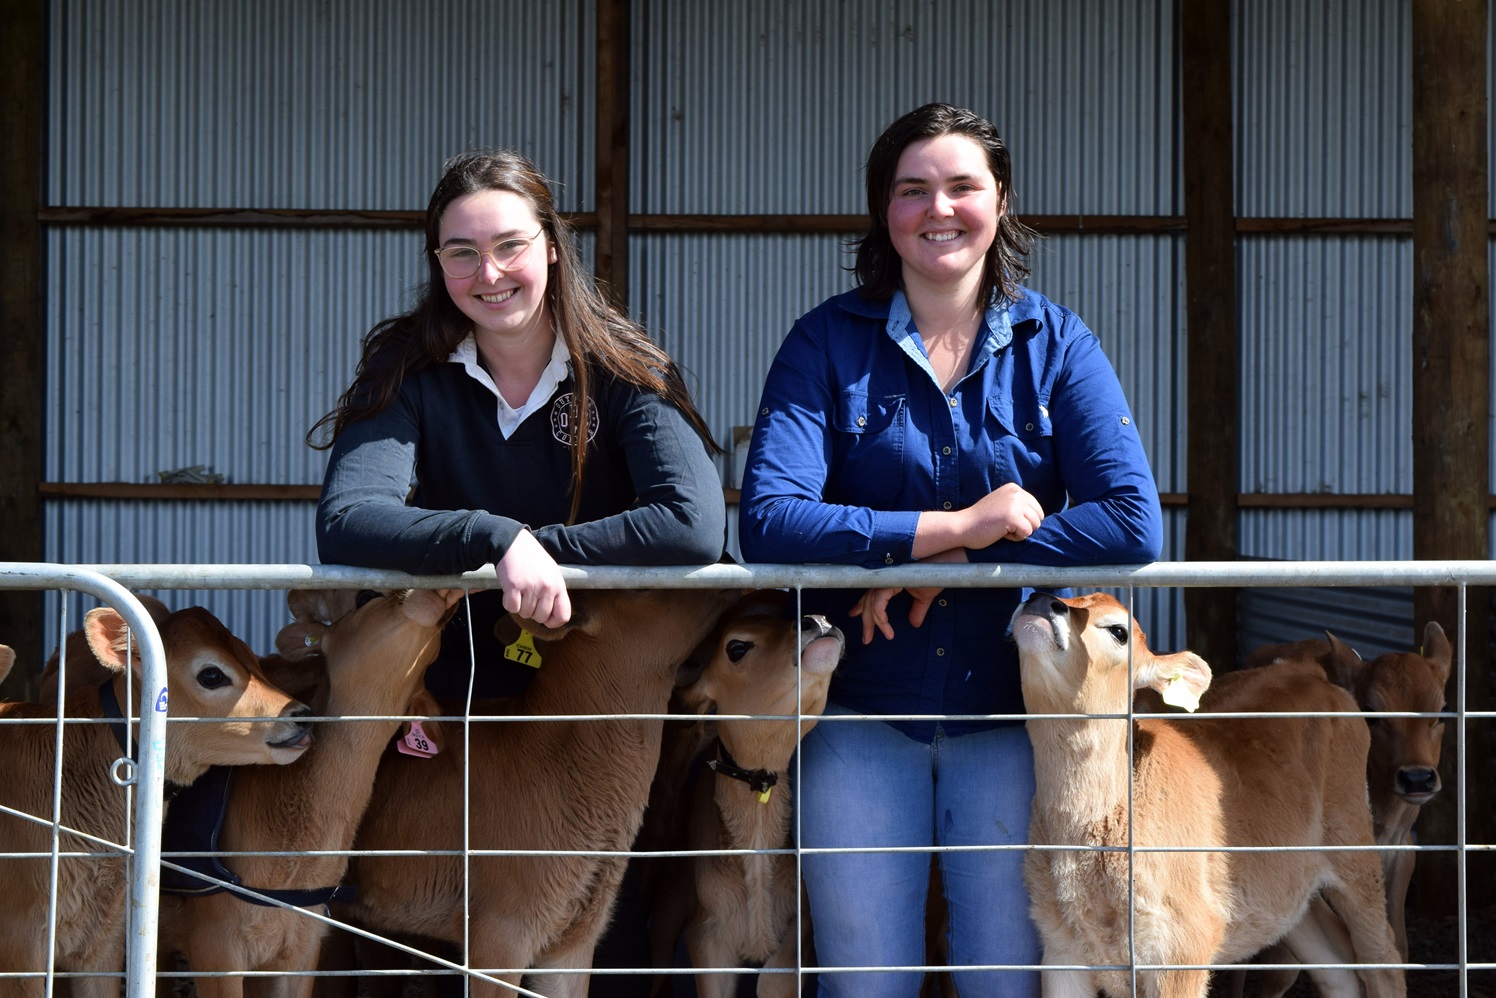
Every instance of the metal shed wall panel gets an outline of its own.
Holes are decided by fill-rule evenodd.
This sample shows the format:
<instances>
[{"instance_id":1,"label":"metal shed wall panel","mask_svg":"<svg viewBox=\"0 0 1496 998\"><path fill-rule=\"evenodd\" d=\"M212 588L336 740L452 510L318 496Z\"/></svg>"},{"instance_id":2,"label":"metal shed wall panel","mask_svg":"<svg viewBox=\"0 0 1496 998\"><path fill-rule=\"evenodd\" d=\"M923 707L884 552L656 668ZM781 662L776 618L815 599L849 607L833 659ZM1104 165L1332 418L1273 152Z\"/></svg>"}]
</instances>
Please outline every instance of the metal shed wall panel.
<instances>
[{"instance_id":1,"label":"metal shed wall panel","mask_svg":"<svg viewBox=\"0 0 1496 998\"><path fill-rule=\"evenodd\" d=\"M701 3L696 0L638 0L634 4L631 202L635 211L701 213L849 213L864 210L860 170L873 139L896 117L928 101L942 100L970 107L994 121L1012 150L1019 213L1177 214L1183 204L1177 169L1176 72L1174 3L1098 4L1077 0L844 3L837 0L774 0L752 4Z\"/></svg>"},{"instance_id":2,"label":"metal shed wall panel","mask_svg":"<svg viewBox=\"0 0 1496 998\"><path fill-rule=\"evenodd\" d=\"M1183 236L1064 236L1051 236L1040 241L1032 258L1030 286L1076 313L1097 336L1119 378L1142 436L1154 475L1162 492L1186 492L1185 461L1186 309Z\"/></svg>"},{"instance_id":3,"label":"metal shed wall panel","mask_svg":"<svg viewBox=\"0 0 1496 998\"><path fill-rule=\"evenodd\" d=\"M324 455L305 446L303 436L347 385L356 364L361 336L378 320L406 305L403 294L424 273L419 232L85 228L51 229L47 235L48 386L46 475L54 482L155 482L158 472L203 464L237 484L320 484Z\"/></svg>"},{"instance_id":4,"label":"metal shed wall panel","mask_svg":"<svg viewBox=\"0 0 1496 998\"><path fill-rule=\"evenodd\" d=\"M316 563L312 502L174 502L166 503L82 501L52 505L46 518L47 558L59 563L266 564ZM284 591L176 590L151 592L173 609L203 605L260 654L273 653L275 633L290 620ZM69 606L68 629L77 629L89 605L80 606L76 597ZM55 590L47 595L46 620L58 620L59 598Z\"/></svg>"},{"instance_id":5,"label":"metal shed wall panel","mask_svg":"<svg viewBox=\"0 0 1496 998\"><path fill-rule=\"evenodd\" d=\"M1267 588L1242 591L1238 648L1245 654L1264 645L1322 637L1327 629L1367 660L1388 652L1406 652L1418 644L1413 618L1413 592L1411 587L1372 587L1362 588L1308 587L1300 588Z\"/></svg>"},{"instance_id":6,"label":"metal shed wall panel","mask_svg":"<svg viewBox=\"0 0 1496 998\"><path fill-rule=\"evenodd\" d=\"M208 4L164 0L57 0L50 7L51 50L47 200L60 205L408 210L422 208L446 155L475 146L510 146L523 150L562 186L562 207L579 211L594 203L592 148L595 98L594 25L592 0L520 3L455 0L441 5L283 0L217 0Z\"/></svg>"},{"instance_id":7,"label":"metal shed wall panel","mask_svg":"<svg viewBox=\"0 0 1496 998\"><path fill-rule=\"evenodd\" d=\"M1239 548L1241 557L1247 559L1301 560L1412 560L1412 514L1410 510L1333 510L1248 509L1241 512L1239 524Z\"/></svg>"},{"instance_id":8,"label":"metal shed wall panel","mask_svg":"<svg viewBox=\"0 0 1496 998\"><path fill-rule=\"evenodd\" d=\"M1249 216L1406 218L1411 216L1411 13L1404 0L1303 3L1299 0L1255 0L1232 5L1235 34L1234 76L1238 214Z\"/></svg>"},{"instance_id":9,"label":"metal shed wall panel","mask_svg":"<svg viewBox=\"0 0 1496 998\"><path fill-rule=\"evenodd\" d=\"M1411 241L1404 237L1251 237L1238 242L1241 360L1242 490L1250 492L1311 493L1408 493L1412 491Z\"/></svg>"},{"instance_id":10,"label":"metal shed wall panel","mask_svg":"<svg viewBox=\"0 0 1496 998\"><path fill-rule=\"evenodd\" d=\"M781 342L795 320L827 297L850 287L841 236L755 236L658 234L631 237L630 298L635 314L692 378L692 393L717 441L730 449L732 427L752 424L764 377Z\"/></svg>"}]
</instances>

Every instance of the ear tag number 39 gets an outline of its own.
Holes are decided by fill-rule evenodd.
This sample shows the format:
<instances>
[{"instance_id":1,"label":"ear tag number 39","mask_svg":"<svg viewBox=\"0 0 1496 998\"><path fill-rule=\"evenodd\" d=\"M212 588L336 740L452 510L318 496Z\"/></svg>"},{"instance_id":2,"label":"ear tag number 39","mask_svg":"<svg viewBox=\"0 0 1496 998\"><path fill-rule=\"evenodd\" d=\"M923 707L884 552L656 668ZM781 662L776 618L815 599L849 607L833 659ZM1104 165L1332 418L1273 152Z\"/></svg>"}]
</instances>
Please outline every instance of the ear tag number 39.
<instances>
[{"instance_id":1,"label":"ear tag number 39","mask_svg":"<svg viewBox=\"0 0 1496 998\"><path fill-rule=\"evenodd\" d=\"M518 639L513 643L504 647L504 658L537 669L541 667L542 658L535 646L533 637L528 631L522 630Z\"/></svg>"},{"instance_id":2,"label":"ear tag number 39","mask_svg":"<svg viewBox=\"0 0 1496 998\"><path fill-rule=\"evenodd\" d=\"M397 744L397 749L400 753L428 759L440 751L437 746L425 732L419 720L408 721L408 730L404 736Z\"/></svg>"}]
</instances>

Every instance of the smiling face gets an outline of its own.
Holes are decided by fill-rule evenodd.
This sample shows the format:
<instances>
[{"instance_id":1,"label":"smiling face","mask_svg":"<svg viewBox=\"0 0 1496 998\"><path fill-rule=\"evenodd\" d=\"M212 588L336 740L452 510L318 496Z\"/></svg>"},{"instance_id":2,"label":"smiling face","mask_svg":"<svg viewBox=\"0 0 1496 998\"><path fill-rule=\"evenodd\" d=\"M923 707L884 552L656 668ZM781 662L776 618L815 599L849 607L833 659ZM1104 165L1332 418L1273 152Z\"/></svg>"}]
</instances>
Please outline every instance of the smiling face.
<instances>
[{"instance_id":1,"label":"smiling face","mask_svg":"<svg viewBox=\"0 0 1496 998\"><path fill-rule=\"evenodd\" d=\"M453 199L442 214L438 232L438 249L464 245L484 253L476 274L462 279L443 275L445 288L459 310L471 320L480 343L488 336L498 336L512 342L551 335L551 319L546 299L550 264L556 261L556 251L547 233L536 234L542 227L527 201L511 191L483 190ZM528 253L511 269L501 270L489 252L505 240L536 238Z\"/></svg>"},{"instance_id":2,"label":"smiling face","mask_svg":"<svg viewBox=\"0 0 1496 998\"><path fill-rule=\"evenodd\" d=\"M912 142L900 154L887 210L887 224L892 244L901 259L904 287L943 290L969 284L974 290L981 282L985 257L995 238L1004 200L981 145L962 134L949 133Z\"/></svg>"}]
</instances>

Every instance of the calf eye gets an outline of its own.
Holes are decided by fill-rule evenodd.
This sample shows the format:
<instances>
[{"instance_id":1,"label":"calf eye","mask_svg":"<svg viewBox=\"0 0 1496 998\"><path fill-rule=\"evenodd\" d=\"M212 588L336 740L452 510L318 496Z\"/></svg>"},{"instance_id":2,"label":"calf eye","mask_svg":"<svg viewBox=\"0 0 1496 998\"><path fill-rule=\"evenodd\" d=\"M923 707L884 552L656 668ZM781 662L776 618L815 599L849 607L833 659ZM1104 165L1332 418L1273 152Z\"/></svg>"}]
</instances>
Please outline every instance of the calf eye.
<instances>
[{"instance_id":1,"label":"calf eye","mask_svg":"<svg viewBox=\"0 0 1496 998\"><path fill-rule=\"evenodd\" d=\"M201 686L210 689L215 689L230 684L231 680L219 667L208 667L198 673L197 680Z\"/></svg>"},{"instance_id":2,"label":"calf eye","mask_svg":"<svg viewBox=\"0 0 1496 998\"><path fill-rule=\"evenodd\" d=\"M1120 625L1111 625L1105 629L1120 643L1126 643L1127 639L1127 629Z\"/></svg>"},{"instance_id":3,"label":"calf eye","mask_svg":"<svg viewBox=\"0 0 1496 998\"><path fill-rule=\"evenodd\" d=\"M731 640L726 644L726 649L729 660L735 663L741 660L753 647L753 643L741 640Z\"/></svg>"}]
</instances>

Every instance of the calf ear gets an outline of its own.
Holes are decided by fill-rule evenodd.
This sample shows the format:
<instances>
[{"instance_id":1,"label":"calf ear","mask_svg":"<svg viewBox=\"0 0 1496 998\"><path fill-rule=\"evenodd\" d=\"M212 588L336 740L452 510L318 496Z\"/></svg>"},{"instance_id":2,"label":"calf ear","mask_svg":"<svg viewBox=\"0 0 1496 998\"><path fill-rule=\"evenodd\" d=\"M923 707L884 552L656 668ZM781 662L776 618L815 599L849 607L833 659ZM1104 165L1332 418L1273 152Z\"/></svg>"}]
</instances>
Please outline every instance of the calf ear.
<instances>
[{"instance_id":1,"label":"calf ear","mask_svg":"<svg viewBox=\"0 0 1496 998\"><path fill-rule=\"evenodd\" d=\"M100 607L86 613L83 629L90 648L99 662L115 672L124 672L127 668L139 671L141 659L138 641L131 640L129 625L117 611L109 607Z\"/></svg>"},{"instance_id":2,"label":"calf ear","mask_svg":"<svg viewBox=\"0 0 1496 998\"><path fill-rule=\"evenodd\" d=\"M1452 646L1439 623L1431 620L1425 627L1421 654L1435 664L1441 676L1441 686L1448 681L1452 662Z\"/></svg>"},{"instance_id":3,"label":"calf ear","mask_svg":"<svg viewBox=\"0 0 1496 998\"><path fill-rule=\"evenodd\" d=\"M140 593L135 593L136 597L142 604L159 628L170 616L172 612L166 604L156 597Z\"/></svg>"},{"instance_id":4,"label":"calf ear","mask_svg":"<svg viewBox=\"0 0 1496 998\"><path fill-rule=\"evenodd\" d=\"M321 622L297 620L283 627L276 637L275 641L277 652L280 656L289 661L298 661L313 655L321 655L322 640L329 628L327 624Z\"/></svg>"},{"instance_id":5,"label":"calf ear","mask_svg":"<svg viewBox=\"0 0 1496 998\"><path fill-rule=\"evenodd\" d=\"M325 657L320 651L302 647L296 656L277 655L263 656L258 659L261 670L266 680L281 691L311 708L315 715L325 714L330 688Z\"/></svg>"},{"instance_id":6,"label":"calf ear","mask_svg":"<svg viewBox=\"0 0 1496 998\"><path fill-rule=\"evenodd\" d=\"M432 694L423 687L412 698L405 713L428 718L439 716L442 711L440 705ZM422 730L438 751L445 749L445 741L440 722L433 720L422 720ZM402 723L402 737L411 730L411 721Z\"/></svg>"},{"instance_id":7,"label":"calf ear","mask_svg":"<svg viewBox=\"0 0 1496 998\"><path fill-rule=\"evenodd\" d=\"M675 687L672 693L671 703L680 707L684 713L702 714L711 713L715 711L717 695L716 688L705 668L705 664L688 660L678 667Z\"/></svg>"},{"instance_id":8,"label":"calf ear","mask_svg":"<svg viewBox=\"0 0 1496 998\"><path fill-rule=\"evenodd\" d=\"M534 637L540 640L556 640L574 630L593 635L600 627L602 615L592 610L592 600L596 597L590 592L570 592L572 613L568 622L557 627L542 626L538 622L521 617L514 617L514 620Z\"/></svg>"},{"instance_id":9,"label":"calf ear","mask_svg":"<svg viewBox=\"0 0 1496 998\"><path fill-rule=\"evenodd\" d=\"M13 649L7 645L0 644L0 682L3 682L8 675L14 663L16 655Z\"/></svg>"},{"instance_id":10,"label":"calf ear","mask_svg":"<svg viewBox=\"0 0 1496 998\"><path fill-rule=\"evenodd\" d=\"M678 690L686 689L697 684L703 675L707 663L706 659L693 654L677 666L674 683L674 687Z\"/></svg>"},{"instance_id":11,"label":"calf ear","mask_svg":"<svg viewBox=\"0 0 1496 998\"><path fill-rule=\"evenodd\" d=\"M1329 652L1326 664L1328 678L1337 685L1354 693L1356 677L1365 664L1357 652L1342 642L1327 630L1325 633L1329 643Z\"/></svg>"},{"instance_id":12,"label":"calf ear","mask_svg":"<svg viewBox=\"0 0 1496 998\"><path fill-rule=\"evenodd\" d=\"M309 590L299 589L289 591L287 595L288 610L296 621L330 624L355 608L358 590Z\"/></svg>"},{"instance_id":13,"label":"calf ear","mask_svg":"<svg viewBox=\"0 0 1496 998\"><path fill-rule=\"evenodd\" d=\"M1197 700L1211 685L1212 673L1207 663L1195 653L1188 651L1156 656L1151 660L1138 666L1134 689L1150 688L1161 694L1173 683L1178 682Z\"/></svg>"},{"instance_id":14,"label":"calf ear","mask_svg":"<svg viewBox=\"0 0 1496 998\"><path fill-rule=\"evenodd\" d=\"M495 622L493 630L495 637L499 643L506 646L513 643L519 639L522 628L521 623L511 614L506 613Z\"/></svg>"}]
</instances>

